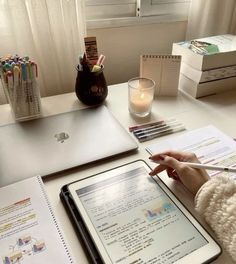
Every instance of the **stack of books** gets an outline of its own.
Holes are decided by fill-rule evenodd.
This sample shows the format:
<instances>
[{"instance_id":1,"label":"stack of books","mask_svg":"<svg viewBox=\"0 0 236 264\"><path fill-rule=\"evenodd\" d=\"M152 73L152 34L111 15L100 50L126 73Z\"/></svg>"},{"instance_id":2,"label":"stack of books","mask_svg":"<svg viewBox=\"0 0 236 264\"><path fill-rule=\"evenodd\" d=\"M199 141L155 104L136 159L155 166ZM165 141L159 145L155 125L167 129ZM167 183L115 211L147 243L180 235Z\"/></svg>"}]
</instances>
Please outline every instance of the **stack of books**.
<instances>
[{"instance_id":1,"label":"stack of books","mask_svg":"<svg viewBox=\"0 0 236 264\"><path fill-rule=\"evenodd\" d=\"M234 89L236 89L236 36L234 35L226 34L199 39L176 43L173 43L172 50L172 55L180 55L182 56L180 72L179 89L187 93L193 97L197 98L222 92Z\"/></svg>"}]
</instances>

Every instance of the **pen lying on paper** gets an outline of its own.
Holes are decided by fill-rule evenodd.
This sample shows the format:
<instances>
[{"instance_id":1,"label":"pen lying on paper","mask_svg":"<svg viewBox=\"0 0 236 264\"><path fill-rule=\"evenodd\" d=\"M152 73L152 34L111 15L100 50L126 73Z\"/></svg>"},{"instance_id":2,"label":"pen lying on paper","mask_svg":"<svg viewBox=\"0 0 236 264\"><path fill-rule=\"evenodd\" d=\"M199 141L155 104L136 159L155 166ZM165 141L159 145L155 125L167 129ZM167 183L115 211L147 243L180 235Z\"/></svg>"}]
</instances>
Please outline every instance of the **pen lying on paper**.
<instances>
[{"instance_id":1,"label":"pen lying on paper","mask_svg":"<svg viewBox=\"0 0 236 264\"><path fill-rule=\"evenodd\" d=\"M232 172L236 172L236 168L234 167L228 167L222 166L210 165L198 163L185 162L181 162L181 163L193 168L201 169L212 170L219 171ZM162 164L162 160L161 162L152 160L154 162L160 164Z\"/></svg>"}]
</instances>

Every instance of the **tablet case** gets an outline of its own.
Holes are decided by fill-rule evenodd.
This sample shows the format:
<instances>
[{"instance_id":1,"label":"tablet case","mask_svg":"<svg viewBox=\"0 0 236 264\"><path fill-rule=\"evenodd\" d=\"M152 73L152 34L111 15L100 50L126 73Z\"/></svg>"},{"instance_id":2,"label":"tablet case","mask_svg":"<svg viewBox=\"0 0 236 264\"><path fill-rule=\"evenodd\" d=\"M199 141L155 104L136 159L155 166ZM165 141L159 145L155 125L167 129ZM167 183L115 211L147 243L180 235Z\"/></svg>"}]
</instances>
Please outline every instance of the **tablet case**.
<instances>
[{"instance_id":1,"label":"tablet case","mask_svg":"<svg viewBox=\"0 0 236 264\"><path fill-rule=\"evenodd\" d=\"M73 181L75 182L70 182L70 183L63 186L62 187L59 195L64 207L68 214L76 231L77 237L78 235L79 240L82 240L82 243L81 243L85 250L85 252L89 259L91 264L104 264L98 252L88 231L78 210L77 209L68 189L69 185L74 183L78 181ZM149 165L143 160L139 159L116 167L111 169L112 170L134 162L142 160L140 161L144 162L148 167ZM98 174L96 174L89 176L92 177Z\"/></svg>"},{"instance_id":2,"label":"tablet case","mask_svg":"<svg viewBox=\"0 0 236 264\"><path fill-rule=\"evenodd\" d=\"M88 231L78 210L77 209L68 189L69 185L74 183L78 181L73 181L75 182L70 182L70 183L63 186L62 187L59 195L65 209L69 216L76 231L77 236L80 241L82 240L82 245L86 254L90 261L89 263L94 264L105 264L102 260ZM136 160L110 169L111 170L133 163L137 161L141 161L145 163L148 167L150 167L144 160L140 159ZM218 256L217 255L214 259L210 259L206 262L204 263L210 263L215 260ZM89 176L90 177L96 176L96 175L101 173L99 173ZM110 171L109 170L109 168L108 170L102 172Z\"/></svg>"},{"instance_id":3,"label":"tablet case","mask_svg":"<svg viewBox=\"0 0 236 264\"><path fill-rule=\"evenodd\" d=\"M92 240L81 217L78 210L77 210L73 200L70 195L70 194L68 190L68 185L64 185L61 189L60 193L60 197L65 208L69 216L72 220L73 225L76 231L76 233L79 239L83 241L81 243L85 250L86 255L89 257L90 261L91 264L104 264Z\"/></svg>"}]
</instances>

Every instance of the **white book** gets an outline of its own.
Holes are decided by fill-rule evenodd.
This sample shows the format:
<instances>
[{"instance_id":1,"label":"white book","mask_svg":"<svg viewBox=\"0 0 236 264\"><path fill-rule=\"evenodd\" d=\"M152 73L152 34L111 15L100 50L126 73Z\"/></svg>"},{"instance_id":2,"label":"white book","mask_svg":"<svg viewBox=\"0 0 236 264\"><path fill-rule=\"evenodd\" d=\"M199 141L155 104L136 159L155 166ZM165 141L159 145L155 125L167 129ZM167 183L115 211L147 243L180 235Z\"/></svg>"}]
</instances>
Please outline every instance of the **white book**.
<instances>
[{"instance_id":1,"label":"white book","mask_svg":"<svg viewBox=\"0 0 236 264\"><path fill-rule=\"evenodd\" d=\"M229 66L227 67L223 67L215 69L202 71L198 70L183 62L181 64L180 72L190 79L197 83L209 82L210 81L218 80L230 77L236 77L236 65Z\"/></svg>"},{"instance_id":2,"label":"white book","mask_svg":"<svg viewBox=\"0 0 236 264\"><path fill-rule=\"evenodd\" d=\"M37 176L0 188L0 256L4 264L11 263L23 263L27 264L31 263L38 264L46 263L69 264L74 263L67 246L46 194L43 183L40 176Z\"/></svg>"},{"instance_id":3,"label":"white book","mask_svg":"<svg viewBox=\"0 0 236 264\"><path fill-rule=\"evenodd\" d=\"M230 90L236 89L236 77L232 77L218 80L201 83L194 82L194 81L182 74L180 74L179 89L190 95L195 98L198 98L223 92Z\"/></svg>"},{"instance_id":4,"label":"white book","mask_svg":"<svg viewBox=\"0 0 236 264\"><path fill-rule=\"evenodd\" d=\"M192 67L199 70L206 70L233 65L235 65L236 59L236 35L227 34L225 35L211 36L211 37L196 39L199 41L209 43L218 46L218 52L211 54L206 54L202 53L202 54L196 52L191 49L191 40L183 42L173 43L172 48L172 55L182 55L182 61L186 63Z\"/></svg>"},{"instance_id":5,"label":"white book","mask_svg":"<svg viewBox=\"0 0 236 264\"><path fill-rule=\"evenodd\" d=\"M178 88L179 76L180 70L181 56L167 55L140 55L140 76L143 77L149 78L155 81L156 85L155 90L155 95L174 96L178 95Z\"/></svg>"}]
</instances>

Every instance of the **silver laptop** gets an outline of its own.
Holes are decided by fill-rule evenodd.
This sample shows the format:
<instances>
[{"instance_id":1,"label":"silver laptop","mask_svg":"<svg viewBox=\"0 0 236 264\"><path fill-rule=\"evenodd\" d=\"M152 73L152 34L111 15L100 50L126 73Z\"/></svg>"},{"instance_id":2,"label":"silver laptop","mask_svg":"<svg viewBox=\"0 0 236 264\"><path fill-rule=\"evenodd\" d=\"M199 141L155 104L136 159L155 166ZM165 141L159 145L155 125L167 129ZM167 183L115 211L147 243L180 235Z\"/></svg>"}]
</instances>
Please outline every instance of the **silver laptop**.
<instances>
[{"instance_id":1,"label":"silver laptop","mask_svg":"<svg viewBox=\"0 0 236 264\"><path fill-rule=\"evenodd\" d=\"M35 175L46 176L56 172L113 156L122 153L137 149L137 144L131 136L118 122L112 115L104 105L99 107L84 109L19 123L16 123L0 127L0 187Z\"/></svg>"}]
</instances>

